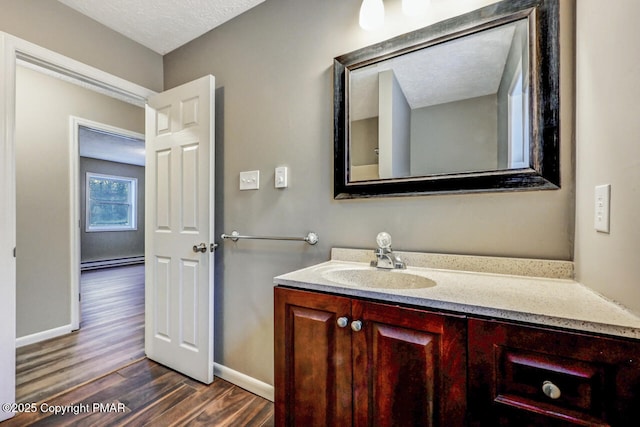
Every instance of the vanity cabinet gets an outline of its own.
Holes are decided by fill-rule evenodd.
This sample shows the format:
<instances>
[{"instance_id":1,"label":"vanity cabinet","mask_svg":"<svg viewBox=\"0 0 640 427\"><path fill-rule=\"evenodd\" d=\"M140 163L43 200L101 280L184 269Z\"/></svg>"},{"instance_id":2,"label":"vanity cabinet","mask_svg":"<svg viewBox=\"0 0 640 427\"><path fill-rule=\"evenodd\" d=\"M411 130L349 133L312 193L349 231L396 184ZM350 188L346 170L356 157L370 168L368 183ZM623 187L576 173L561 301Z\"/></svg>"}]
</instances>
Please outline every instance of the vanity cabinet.
<instances>
[{"instance_id":1,"label":"vanity cabinet","mask_svg":"<svg viewBox=\"0 0 640 427\"><path fill-rule=\"evenodd\" d=\"M466 319L462 317L320 293L276 287L275 292L275 417L277 426L455 426L466 425Z\"/></svg>"},{"instance_id":2,"label":"vanity cabinet","mask_svg":"<svg viewBox=\"0 0 640 427\"><path fill-rule=\"evenodd\" d=\"M508 322L468 319L469 392L468 407L471 418L470 426L640 426L640 346L639 342L512 324Z\"/></svg>"}]
</instances>

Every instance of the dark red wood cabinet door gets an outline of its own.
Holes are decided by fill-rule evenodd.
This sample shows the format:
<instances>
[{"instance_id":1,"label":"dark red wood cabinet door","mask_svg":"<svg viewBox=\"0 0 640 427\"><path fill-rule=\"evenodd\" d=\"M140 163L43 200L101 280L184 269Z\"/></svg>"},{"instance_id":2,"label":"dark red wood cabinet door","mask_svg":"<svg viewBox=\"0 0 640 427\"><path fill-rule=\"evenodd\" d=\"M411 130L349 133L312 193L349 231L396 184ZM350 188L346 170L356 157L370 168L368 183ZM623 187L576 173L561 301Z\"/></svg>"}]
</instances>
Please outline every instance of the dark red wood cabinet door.
<instances>
[{"instance_id":1,"label":"dark red wood cabinet door","mask_svg":"<svg viewBox=\"0 0 640 427\"><path fill-rule=\"evenodd\" d=\"M469 391L468 404L472 426L512 426L516 427L539 426L565 427L574 426L611 426L615 427L640 426L640 343L631 341L513 324L497 321L470 319L468 323L469 355ZM554 396L544 393L544 383L553 384L557 392Z\"/></svg>"},{"instance_id":2,"label":"dark red wood cabinet door","mask_svg":"<svg viewBox=\"0 0 640 427\"><path fill-rule=\"evenodd\" d=\"M354 403L354 426L463 426L465 422L466 382L466 338L464 318L431 313L412 309L354 300L352 304L352 318L362 322L361 330L353 333Z\"/></svg>"},{"instance_id":3,"label":"dark red wood cabinet door","mask_svg":"<svg viewBox=\"0 0 640 427\"><path fill-rule=\"evenodd\" d=\"M323 427L332 426L351 426L352 404L351 330L349 327L338 327L337 320L341 317L350 318L351 308L351 301L346 298L305 291L277 288L274 292L275 304L275 420L277 426Z\"/></svg>"}]
</instances>

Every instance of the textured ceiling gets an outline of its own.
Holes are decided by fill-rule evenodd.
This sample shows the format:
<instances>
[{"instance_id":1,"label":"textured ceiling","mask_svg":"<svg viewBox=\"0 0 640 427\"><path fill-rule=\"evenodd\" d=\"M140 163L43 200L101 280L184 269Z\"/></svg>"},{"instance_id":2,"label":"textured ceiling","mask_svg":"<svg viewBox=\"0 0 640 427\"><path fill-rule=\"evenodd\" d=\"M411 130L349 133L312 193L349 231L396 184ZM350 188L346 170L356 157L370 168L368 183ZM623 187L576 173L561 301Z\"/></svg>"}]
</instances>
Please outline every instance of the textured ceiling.
<instances>
[{"instance_id":1,"label":"textured ceiling","mask_svg":"<svg viewBox=\"0 0 640 427\"><path fill-rule=\"evenodd\" d=\"M179 47L227 21L261 3L266 0L105 0L57 0L62 3L162 55Z\"/></svg>"}]
</instances>

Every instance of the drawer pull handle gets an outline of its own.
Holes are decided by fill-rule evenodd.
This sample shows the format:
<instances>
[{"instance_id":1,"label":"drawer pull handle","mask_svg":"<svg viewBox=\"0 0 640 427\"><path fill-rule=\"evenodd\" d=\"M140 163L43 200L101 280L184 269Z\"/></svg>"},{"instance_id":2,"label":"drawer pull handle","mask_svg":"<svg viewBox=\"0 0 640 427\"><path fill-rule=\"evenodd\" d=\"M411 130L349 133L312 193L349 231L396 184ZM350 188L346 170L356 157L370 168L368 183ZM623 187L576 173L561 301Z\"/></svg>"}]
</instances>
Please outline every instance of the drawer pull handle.
<instances>
[{"instance_id":1,"label":"drawer pull handle","mask_svg":"<svg viewBox=\"0 0 640 427\"><path fill-rule=\"evenodd\" d=\"M348 324L348 318L346 317L339 317L337 320L337 325L341 328L343 328L347 326Z\"/></svg>"},{"instance_id":2,"label":"drawer pull handle","mask_svg":"<svg viewBox=\"0 0 640 427\"><path fill-rule=\"evenodd\" d=\"M558 387L550 381L544 381L542 386L542 390L544 394L548 397L552 399L558 399L561 395L561 391L559 387Z\"/></svg>"},{"instance_id":3,"label":"drawer pull handle","mask_svg":"<svg viewBox=\"0 0 640 427\"><path fill-rule=\"evenodd\" d=\"M362 323L360 320L356 320L351 323L351 329L356 332L360 331L362 328Z\"/></svg>"}]
</instances>

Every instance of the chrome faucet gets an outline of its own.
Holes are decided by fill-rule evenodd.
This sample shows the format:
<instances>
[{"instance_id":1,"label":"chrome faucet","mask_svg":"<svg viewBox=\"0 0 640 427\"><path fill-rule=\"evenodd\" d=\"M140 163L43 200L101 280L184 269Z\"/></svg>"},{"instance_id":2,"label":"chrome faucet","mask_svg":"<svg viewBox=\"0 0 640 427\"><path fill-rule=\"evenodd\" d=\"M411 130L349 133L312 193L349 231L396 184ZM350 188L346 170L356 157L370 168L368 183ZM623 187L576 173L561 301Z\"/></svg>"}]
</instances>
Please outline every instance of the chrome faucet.
<instances>
[{"instance_id":1,"label":"chrome faucet","mask_svg":"<svg viewBox=\"0 0 640 427\"><path fill-rule=\"evenodd\" d=\"M385 232L380 232L377 236L376 240L379 247L373 252L376 256L376 260L371 261L371 266L382 269L405 269L406 265L397 254L394 253L391 248L391 236Z\"/></svg>"}]
</instances>

